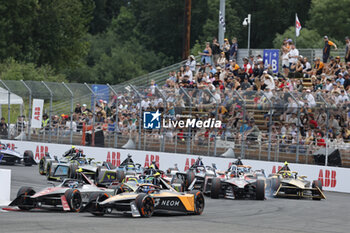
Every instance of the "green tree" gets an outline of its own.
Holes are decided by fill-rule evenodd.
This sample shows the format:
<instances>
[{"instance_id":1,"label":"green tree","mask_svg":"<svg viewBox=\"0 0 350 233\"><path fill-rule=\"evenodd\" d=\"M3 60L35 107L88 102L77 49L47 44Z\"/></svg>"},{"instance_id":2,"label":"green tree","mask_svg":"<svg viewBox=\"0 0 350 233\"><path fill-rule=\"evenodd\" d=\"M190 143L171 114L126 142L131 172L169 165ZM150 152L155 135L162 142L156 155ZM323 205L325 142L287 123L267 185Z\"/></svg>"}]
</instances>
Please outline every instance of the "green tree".
<instances>
[{"instance_id":1,"label":"green tree","mask_svg":"<svg viewBox=\"0 0 350 233\"><path fill-rule=\"evenodd\" d=\"M350 0L339 0L335 1L331 0L313 0L310 11L309 10L310 19L307 23L308 28L316 29L322 37L325 35L336 38L337 40L344 41L344 37L348 35L348 31L350 27Z\"/></svg>"},{"instance_id":2,"label":"green tree","mask_svg":"<svg viewBox=\"0 0 350 233\"><path fill-rule=\"evenodd\" d=\"M88 42L84 38L88 28L87 26L91 19L91 13L93 9L93 3L89 0L53 0L51 1L41 1L40 7L36 23L35 33L36 37L35 38L39 45L40 55L38 61L38 65L49 64L58 70L66 68L79 66L82 58L87 55L89 46Z\"/></svg>"},{"instance_id":3,"label":"green tree","mask_svg":"<svg viewBox=\"0 0 350 233\"><path fill-rule=\"evenodd\" d=\"M12 0L10 1L1 1L0 6L0 61L2 61L9 57L12 57L19 60L31 62L35 62L39 55L37 50L37 46L38 46L33 37L33 28L34 21L37 16L37 10L39 6L37 0Z\"/></svg>"},{"instance_id":4,"label":"green tree","mask_svg":"<svg viewBox=\"0 0 350 233\"><path fill-rule=\"evenodd\" d=\"M0 75L1 79L8 80L23 80L44 81L59 82L66 81L65 76L61 74L56 74L55 70L48 65L44 65L38 68L34 63L24 62L19 62L12 58L7 58L4 62L0 64Z\"/></svg>"},{"instance_id":5,"label":"green tree","mask_svg":"<svg viewBox=\"0 0 350 233\"><path fill-rule=\"evenodd\" d=\"M316 30L310 30L306 28L302 28L299 37L297 37L297 47L300 48L323 48L324 44L324 42L322 38ZM274 48L280 48L284 39L287 38L291 38L294 42L295 38L295 27L291 26L282 34L277 33L275 38L273 41ZM342 44L338 41L332 38L329 38L333 41L338 45Z\"/></svg>"}]
</instances>

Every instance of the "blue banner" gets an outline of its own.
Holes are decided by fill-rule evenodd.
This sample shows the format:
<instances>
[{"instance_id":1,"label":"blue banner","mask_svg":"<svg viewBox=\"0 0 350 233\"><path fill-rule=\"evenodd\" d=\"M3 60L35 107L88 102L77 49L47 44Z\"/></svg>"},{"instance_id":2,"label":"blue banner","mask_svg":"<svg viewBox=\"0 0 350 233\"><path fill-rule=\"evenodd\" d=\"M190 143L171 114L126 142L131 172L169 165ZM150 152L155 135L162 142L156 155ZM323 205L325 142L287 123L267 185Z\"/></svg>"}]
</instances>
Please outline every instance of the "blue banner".
<instances>
[{"instance_id":1,"label":"blue banner","mask_svg":"<svg viewBox=\"0 0 350 233\"><path fill-rule=\"evenodd\" d=\"M93 84L91 87L96 96L95 102L96 100L96 102L100 100L107 101L108 104L109 100L109 87L106 85L101 85ZM93 101L93 97L92 96L91 103Z\"/></svg>"},{"instance_id":2,"label":"blue banner","mask_svg":"<svg viewBox=\"0 0 350 233\"><path fill-rule=\"evenodd\" d=\"M270 66L273 73L278 73L279 69L279 50L277 49L265 49L263 55L264 53L263 57L264 67L265 69L269 67Z\"/></svg>"}]
</instances>

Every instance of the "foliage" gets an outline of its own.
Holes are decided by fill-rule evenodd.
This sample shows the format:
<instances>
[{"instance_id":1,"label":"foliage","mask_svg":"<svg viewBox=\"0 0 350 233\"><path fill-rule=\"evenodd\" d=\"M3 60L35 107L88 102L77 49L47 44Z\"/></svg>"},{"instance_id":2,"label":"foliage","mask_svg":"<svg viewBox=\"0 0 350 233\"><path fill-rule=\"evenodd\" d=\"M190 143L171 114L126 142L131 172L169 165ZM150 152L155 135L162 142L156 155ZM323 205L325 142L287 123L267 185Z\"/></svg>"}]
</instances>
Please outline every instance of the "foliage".
<instances>
[{"instance_id":1,"label":"foliage","mask_svg":"<svg viewBox=\"0 0 350 233\"><path fill-rule=\"evenodd\" d=\"M324 41L322 36L315 30L310 30L306 28L302 28L299 37L297 37L297 47L300 48L323 48L324 46ZM295 27L291 26L282 34L277 33L275 38L273 42L274 46L274 48L280 48L284 39L289 38L295 41ZM342 47L342 43L332 38L328 38L332 41L337 44L338 47Z\"/></svg>"},{"instance_id":2,"label":"foliage","mask_svg":"<svg viewBox=\"0 0 350 233\"><path fill-rule=\"evenodd\" d=\"M0 75L1 79L6 80L23 80L44 81L59 82L66 81L64 74L55 74L55 71L48 65L44 65L38 68L34 63L16 62L13 58L9 58L0 64Z\"/></svg>"},{"instance_id":3,"label":"foliage","mask_svg":"<svg viewBox=\"0 0 350 233\"><path fill-rule=\"evenodd\" d=\"M339 0L335 1L331 0L313 0L309 14L311 19L307 22L307 26L316 30L319 32L321 36L327 35L341 41L344 41L344 37L348 35L348 30L350 27L350 0Z\"/></svg>"}]
</instances>

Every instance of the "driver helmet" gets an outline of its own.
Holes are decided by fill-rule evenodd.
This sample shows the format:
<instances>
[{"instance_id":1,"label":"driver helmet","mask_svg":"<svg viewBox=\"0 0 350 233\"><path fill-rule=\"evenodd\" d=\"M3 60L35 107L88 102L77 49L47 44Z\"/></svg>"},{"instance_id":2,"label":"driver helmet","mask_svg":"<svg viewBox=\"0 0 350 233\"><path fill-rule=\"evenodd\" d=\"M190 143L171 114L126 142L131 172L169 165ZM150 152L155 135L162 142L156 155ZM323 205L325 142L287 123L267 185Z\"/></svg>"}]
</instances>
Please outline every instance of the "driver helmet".
<instances>
[{"instance_id":1,"label":"driver helmet","mask_svg":"<svg viewBox=\"0 0 350 233\"><path fill-rule=\"evenodd\" d=\"M71 181L73 182L69 182L68 186L70 187L68 188L77 188L79 183L78 181Z\"/></svg>"}]
</instances>

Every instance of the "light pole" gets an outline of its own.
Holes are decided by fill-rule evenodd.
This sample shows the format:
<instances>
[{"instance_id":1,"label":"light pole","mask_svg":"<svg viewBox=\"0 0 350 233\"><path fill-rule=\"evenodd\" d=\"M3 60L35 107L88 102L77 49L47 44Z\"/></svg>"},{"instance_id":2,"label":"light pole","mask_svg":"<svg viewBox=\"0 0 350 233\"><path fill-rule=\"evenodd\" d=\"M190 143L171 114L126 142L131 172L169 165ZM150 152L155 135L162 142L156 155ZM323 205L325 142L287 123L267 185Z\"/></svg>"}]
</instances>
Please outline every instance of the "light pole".
<instances>
[{"instance_id":1,"label":"light pole","mask_svg":"<svg viewBox=\"0 0 350 233\"><path fill-rule=\"evenodd\" d=\"M250 54L250 39L251 23L251 14L248 14L248 17L244 19L244 20L242 24L243 26L247 26L248 24L248 57Z\"/></svg>"}]
</instances>

